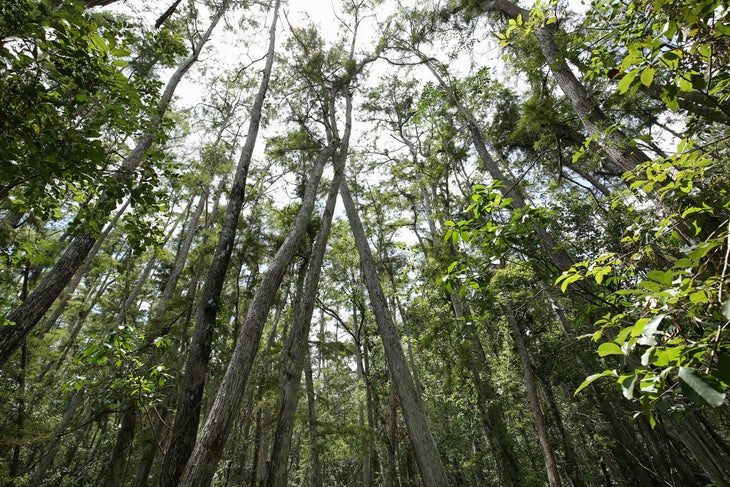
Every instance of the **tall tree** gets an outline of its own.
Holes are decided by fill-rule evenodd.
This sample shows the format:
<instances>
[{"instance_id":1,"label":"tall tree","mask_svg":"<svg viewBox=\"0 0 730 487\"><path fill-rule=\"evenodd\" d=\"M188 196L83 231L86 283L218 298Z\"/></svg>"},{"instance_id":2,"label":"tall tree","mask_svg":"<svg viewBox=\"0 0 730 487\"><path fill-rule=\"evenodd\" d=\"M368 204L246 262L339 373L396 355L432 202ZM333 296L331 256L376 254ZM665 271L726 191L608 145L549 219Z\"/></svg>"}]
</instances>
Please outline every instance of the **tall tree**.
<instances>
[{"instance_id":1,"label":"tall tree","mask_svg":"<svg viewBox=\"0 0 730 487\"><path fill-rule=\"evenodd\" d=\"M15 324L0 329L0 367L6 362L28 333L33 329L63 290L92 248L97 238L92 226L88 227L88 221L86 227L74 234L73 238L53 268L49 270L39 284L17 308L7 315L7 320ZM151 147L161 127L162 121L177 87L185 74L197 60L214 29L229 5L225 2L214 15L208 28L196 41L192 54L181 63L171 77L161 96L148 127L131 152L113 175L122 185L131 181L136 170L143 161L143 157ZM118 197L113 191L102 195L94 213L97 218L116 205Z\"/></svg>"}]
</instances>

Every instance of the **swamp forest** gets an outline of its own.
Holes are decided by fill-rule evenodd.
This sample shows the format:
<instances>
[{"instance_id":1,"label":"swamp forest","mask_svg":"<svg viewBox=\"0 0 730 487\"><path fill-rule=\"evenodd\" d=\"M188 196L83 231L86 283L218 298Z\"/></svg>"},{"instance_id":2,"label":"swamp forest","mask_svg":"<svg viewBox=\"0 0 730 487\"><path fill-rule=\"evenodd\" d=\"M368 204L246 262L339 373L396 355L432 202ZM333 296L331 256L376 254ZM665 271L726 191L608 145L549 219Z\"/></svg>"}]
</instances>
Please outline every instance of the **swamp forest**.
<instances>
[{"instance_id":1,"label":"swamp forest","mask_svg":"<svg viewBox=\"0 0 730 487\"><path fill-rule=\"evenodd\" d=\"M10 487L459 486L730 486L730 20L730 8L724 0L325 0L1 0L0 5L0 484Z\"/></svg>"}]
</instances>

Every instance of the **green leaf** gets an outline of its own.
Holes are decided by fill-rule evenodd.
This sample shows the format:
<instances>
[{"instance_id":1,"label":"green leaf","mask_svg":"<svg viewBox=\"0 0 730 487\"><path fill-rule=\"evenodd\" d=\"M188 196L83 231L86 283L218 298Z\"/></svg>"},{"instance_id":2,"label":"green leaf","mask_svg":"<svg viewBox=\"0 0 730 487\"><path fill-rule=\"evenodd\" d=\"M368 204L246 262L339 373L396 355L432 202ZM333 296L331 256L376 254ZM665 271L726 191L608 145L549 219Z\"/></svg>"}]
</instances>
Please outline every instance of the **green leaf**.
<instances>
[{"instance_id":1,"label":"green leaf","mask_svg":"<svg viewBox=\"0 0 730 487\"><path fill-rule=\"evenodd\" d=\"M622 392L625 398L630 400L634 398L633 393L637 378L636 371L632 372L633 373L623 375L619 377L617 382L622 386Z\"/></svg>"},{"instance_id":2,"label":"green leaf","mask_svg":"<svg viewBox=\"0 0 730 487\"><path fill-rule=\"evenodd\" d=\"M575 391L573 395L576 395L582 390L589 385L595 381L603 377L612 376L618 376L617 372L614 370L604 370L603 372L591 375L586 378Z\"/></svg>"},{"instance_id":3,"label":"green leaf","mask_svg":"<svg viewBox=\"0 0 730 487\"><path fill-rule=\"evenodd\" d=\"M655 70L654 68L650 66L643 70L641 74L640 80L642 84L646 86L650 86L654 80Z\"/></svg>"},{"instance_id":4,"label":"green leaf","mask_svg":"<svg viewBox=\"0 0 730 487\"><path fill-rule=\"evenodd\" d=\"M610 355L623 355L623 351L619 345L613 342L605 342L599 346L597 352L600 357L604 357Z\"/></svg>"},{"instance_id":5,"label":"green leaf","mask_svg":"<svg viewBox=\"0 0 730 487\"><path fill-rule=\"evenodd\" d=\"M698 304L705 303L709 302L708 296L704 290L700 290L692 293L691 293L689 297L692 304Z\"/></svg>"},{"instance_id":6,"label":"green leaf","mask_svg":"<svg viewBox=\"0 0 730 487\"><path fill-rule=\"evenodd\" d=\"M656 341L655 335L659 334L658 328L662 321L666 315L664 314L659 314L650 319L643 327L641 333L642 337L639 341L639 344L653 346L657 344L657 339Z\"/></svg>"},{"instance_id":7,"label":"green leaf","mask_svg":"<svg viewBox=\"0 0 730 487\"><path fill-rule=\"evenodd\" d=\"M681 357L684 347L678 346L673 347L655 348L651 349L650 359L649 364L652 364L658 367L664 367L672 363L676 363Z\"/></svg>"},{"instance_id":8,"label":"green leaf","mask_svg":"<svg viewBox=\"0 0 730 487\"><path fill-rule=\"evenodd\" d=\"M672 287L672 280L674 276L674 272L670 270L665 272L660 270L648 270L647 275L651 280L659 283L667 287Z\"/></svg>"},{"instance_id":9,"label":"green leaf","mask_svg":"<svg viewBox=\"0 0 730 487\"><path fill-rule=\"evenodd\" d=\"M726 384L730 384L730 356L726 355L718 355L717 360L717 370L712 375L717 378Z\"/></svg>"},{"instance_id":10,"label":"green leaf","mask_svg":"<svg viewBox=\"0 0 730 487\"><path fill-rule=\"evenodd\" d=\"M622 78L618 84L618 89L620 94L626 93L639 72L640 68L635 68L630 71Z\"/></svg>"},{"instance_id":11,"label":"green leaf","mask_svg":"<svg viewBox=\"0 0 730 487\"><path fill-rule=\"evenodd\" d=\"M687 367L680 367L678 376L682 392L687 398L699 404L717 407L721 406L724 402L726 397L722 387L715 378L696 369Z\"/></svg>"},{"instance_id":12,"label":"green leaf","mask_svg":"<svg viewBox=\"0 0 730 487\"><path fill-rule=\"evenodd\" d=\"M582 275L578 273L570 274L565 273L560 276L556 279L556 284L562 281L561 288L562 292L566 292L568 285L572 283L583 279Z\"/></svg>"}]
</instances>

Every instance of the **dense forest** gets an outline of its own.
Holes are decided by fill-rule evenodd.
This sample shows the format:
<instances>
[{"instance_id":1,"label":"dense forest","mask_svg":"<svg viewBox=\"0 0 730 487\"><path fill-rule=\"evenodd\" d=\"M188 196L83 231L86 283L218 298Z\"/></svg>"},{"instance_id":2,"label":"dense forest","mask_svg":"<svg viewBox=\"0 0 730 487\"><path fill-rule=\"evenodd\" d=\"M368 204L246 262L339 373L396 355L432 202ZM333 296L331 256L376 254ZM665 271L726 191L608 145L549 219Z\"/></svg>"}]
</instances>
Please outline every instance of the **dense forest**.
<instances>
[{"instance_id":1,"label":"dense forest","mask_svg":"<svg viewBox=\"0 0 730 487\"><path fill-rule=\"evenodd\" d=\"M320 3L281 0L2 0L0 6L0 483L7 486L527 486L730 486L730 208L730 9L723 0L592 0L591 4L556 0L519 4L509 0L344 0Z\"/></svg>"}]
</instances>

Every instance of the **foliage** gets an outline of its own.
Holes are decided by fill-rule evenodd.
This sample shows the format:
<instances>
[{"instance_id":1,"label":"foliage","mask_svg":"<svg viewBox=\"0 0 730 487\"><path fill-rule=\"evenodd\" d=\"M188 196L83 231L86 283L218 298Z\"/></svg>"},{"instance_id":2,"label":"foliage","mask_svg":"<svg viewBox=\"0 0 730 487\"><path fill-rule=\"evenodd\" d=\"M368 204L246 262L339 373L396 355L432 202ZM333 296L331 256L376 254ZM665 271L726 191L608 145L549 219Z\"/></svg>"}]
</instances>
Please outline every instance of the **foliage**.
<instances>
[{"instance_id":1,"label":"foliage","mask_svg":"<svg viewBox=\"0 0 730 487\"><path fill-rule=\"evenodd\" d=\"M730 73L727 69L730 53L728 41L730 37L730 10L721 0L706 0L699 2L679 0L633 0L627 5L619 1L595 1L586 20L592 26L584 41L593 45L587 77L604 76L618 79L618 93L635 93L641 88L656 85L661 89L661 98L673 112L679 109L678 98L682 92L698 91L704 95L703 104L720 106L730 99ZM610 26L612 32L607 37L603 26Z\"/></svg>"},{"instance_id":2,"label":"foliage","mask_svg":"<svg viewBox=\"0 0 730 487\"><path fill-rule=\"evenodd\" d=\"M13 0L3 5L0 21L0 68L3 74L0 81L0 189L4 197L13 192L13 208L17 211L31 211L44 219L59 217L58 203L74 192L94 192L105 182L105 172L112 161L110 148L103 142L108 136L121 141L138 130L146 108L140 88L124 72L130 52L126 39L129 27L118 25L106 25L105 17L92 15L76 2L64 2L53 8L46 1L26 0ZM157 85L147 87L156 90Z\"/></svg>"},{"instance_id":3,"label":"foliage","mask_svg":"<svg viewBox=\"0 0 730 487\"><path fill-rule=\"evenodd\" d=\"M700 405L719 406L725 402L725 391L730 384L730 344L727 330L730 323L730 292L728 270L728 216L730 208L730 195L722 182L718 192L706 193L705 186L714 187L727 176L711 156L685 141L673 157L648 162L623 177L631 183L628 191L616 198L634 200L635 224L621 241L630 252L610 252L575 265L557 279L564 292L572 282L587 279L594 280L603 299L611 303L611 308L596 324L600 329L590 336L595 341L603 340L597 351L601 357L617 356L622 372L608 370L591 376L579 387L578 391L600 377L615 376L626 398L639 400L650 421L654 421L652 409L662 404L681 409L684 398ZM671 212L659 210L660 218L646 218L654 204L644 202L649 196L663 203ZM649 206L644 211L636 208L643 205ZM614 207L622 211L624 205Z\"/></svg>"}]
</instances>

